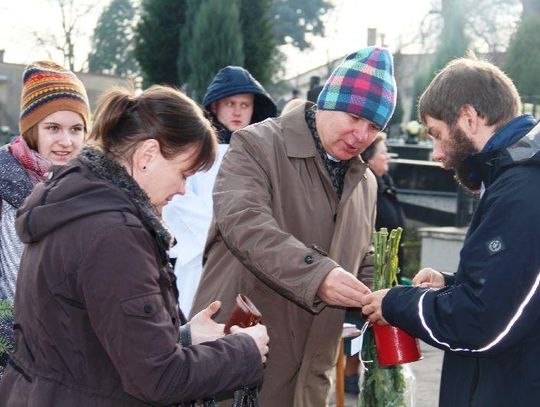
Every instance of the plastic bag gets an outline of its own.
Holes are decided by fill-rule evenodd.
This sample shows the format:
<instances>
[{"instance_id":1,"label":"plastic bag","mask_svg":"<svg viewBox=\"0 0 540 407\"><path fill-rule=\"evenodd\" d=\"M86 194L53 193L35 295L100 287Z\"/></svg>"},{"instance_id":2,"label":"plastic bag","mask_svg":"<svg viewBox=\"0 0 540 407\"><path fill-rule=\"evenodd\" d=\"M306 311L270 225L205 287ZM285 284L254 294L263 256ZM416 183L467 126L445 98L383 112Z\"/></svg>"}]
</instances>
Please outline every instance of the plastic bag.
<instances>
[{"instance_id":1,"label":"plastic bag","mask_svg":"<svg viewBox=\"0 0 540 407\"><path fill-rule=\"evenodd\" d=\"M416 403L416 379L413 370L409 364L405 364L401 366L403 367L402 373L404 377L405 381L405 387L404 397L407 407L415 407Z\"/></svg>"}]
</instances>

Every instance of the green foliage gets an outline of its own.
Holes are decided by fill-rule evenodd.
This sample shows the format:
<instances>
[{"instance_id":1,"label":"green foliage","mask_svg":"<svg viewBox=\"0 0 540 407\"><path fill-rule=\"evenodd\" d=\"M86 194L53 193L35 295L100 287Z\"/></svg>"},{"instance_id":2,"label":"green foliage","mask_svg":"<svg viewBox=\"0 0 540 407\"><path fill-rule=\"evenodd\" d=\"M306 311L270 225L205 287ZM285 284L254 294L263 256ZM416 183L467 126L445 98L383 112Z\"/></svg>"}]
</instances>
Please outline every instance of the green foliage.
<instances>
[{"instance_id":1,"label":"green foliage","mask_svg":"<svg viewBox=\"0 0 540 407\"><path fill-rule=\"evenodd\" d=\"M414 97L413 99L414 103L414 107L411 113L411 119L417 119L418 113L418 101L420 97L430 83L434 77L436 73L430 65L430 68L426 70L420 72L415 78L413 84L413 93Z\"/></svg>"},{"instance_id":2,"label":"green foliage","mask_svg":"<svg viewBox=\"0 0 540 407\"><path fill-rule=\"evenodd\" d=\"M213 0L142 0L140 21L136 24L134 37L135 47L134 52L142 73L144 87L160 82L177 86L187 83L200 98L217 70L228 64L242 65L251 72L253 76L266 86L270 84L273 76L280 71L283 58L276 46L287 43L301 49L309 48L309 35L324 35L324 14L334 6L329 0L233 0L217 2ZM208 10L223 10L223 13L208 14Z\"/></svg>"},{"instance_id":3,"label":"green foliage","mask_svg":"<svg viewBox=\"0 0 540 407\"><path fill-rule=\"evenodd\" d=\"M376 348L373 336L371 333L365 337L366 342L363 348L365 349L362 359L368 361L373 361L369 365L368 369L365 373L365 378L362 387L361 393L358 404L359 407L406 407L405 396L406 384L401 365L384 367L378 365Z\"/></svg>"},{"instance_id":4,"label":"green foliage","mask_svg":"<svg viewBox=\"0 0 540 407\"><path fill-rule=\"evenodd\" d=\"M13 314L13 303L9 300L0 300L0 317L1 319L5 319L12 318Z\"/></svg>"},{"instance_id":5,"label":"green foliage","mask_svg":"<svg viewBox=\"0 0 540 407\"><path fill-rule=\"evenodd\" d=\"M180 29L180 34L179 41L180 47L177 51L178 58L177 59L177 64L179 83L183 84L188 82L191 72L188 55L186 51L189 47L189 44L192 39L193 23L201 4L202 4L200 0L186 0L185 20Z\"/></svg>"},{"instance_id":6,"label":"green foliage","mask_svg":"<svg viewBox=\"0 0 540 407\"><path fill-rule=\"evenodd\" d=\"M334 7L331 1L325 0L273 0L273 9L275 33L276 39L278 44L290 44L299 49L303 50L310 47L308 39L310 35L315 35L324 36L324 23L320 18Z\"/></svg>"},{"instance_id":7,"label":"green foliage","mask_svg":"<svg viewBox=\"0 0 540 407\"><path fill-rule=\"evenodd\" d=\"M0 359L1 359L5 358L4 354L5 355L12 351L12 345L8 339L3 337L4 336L0 336ZM0 365L4 366L3 365L3 363L0 363Z\"/></svg>"},{"instance_id":8,"label":"green foliage","mask_svg":"<svg viewBox=\"0 0 540 407\"><path fill-rule=\"evenodd\" d=\"M465 32L467 14L467 10L465 6L465 0L442 0L443 29L441 35L441 40L437 49L434 63L431 69L432 73L436 73L446 65L451 60L455 58L464 56L469 46L470 41Z\"/></svg>"},{"instance_id":9,"label":"green foliage","mask_svg":"<svg viewBox=\"0 0 540 407\"><path fill-rule=\"evenodd\" d=\"M225 1L219 0L206 0L201 2L194 18L191 33L191 37L182 50L186 55L190 72L188 81L194 93L193 97L200 101L204 95L206 89L218 70L228 65L244 65L243 43L239 21L240 21L238 4L236 0Z\"/></svg>"},{"instance_id":10,"label":"green foliage","mask_svg":"<svg viewBox=\"0 0 540 407\"><path fill-rule=\"evenodd\" d=\"M441 13L443 21L443 26L436 52L433 64L426 70L420 73L415 79L413 87L415 106L414 114L417 109L417 103L419 98L436 74L452 59L464 56L469 48L470 40L466 34L465 30L467 23L467 7L465 7L468 0L441 0Z\"/></svg>"},{"instance_id":11,"label":"green foliage","mask_svg":"<svg viewBox=\"0 0 540 407\"><path fill-rule=\"evenodd\" d=\"M508 74L513 80L520 94L526 102L540 104L540 43L537 38L540 38L540 14L533 14L529 15L524 15L522 22L512 38L507 53L507 63L505 69Z\"/></svg>"},{"instance_id":12,"label":"green foliage","mask_svg":"<svg viewBox=\"0 0 540 407\"><path fill-rule=\"evenodd\" d=\"M243 40L244 66L258 81L265 85L269 83L273 75L278 62L275 57L276 53L276 43L274 38L271 15L270 16L272 0L240 0L239 6L240 12L241 31Z\"/></svg>"},{"instance_id":13,"label":"green foliage","mask_svg":"<svg viewBox=\"0 0 540 407\"><path fill-rule=\"evenodd\" d=\"M112 0L108 7L104 9L98 20L92 39L92 49L88 57L89 67L90 72L117 75L122 76L133 75L137 75L139 71L139 67L134 55L133 34L135 10L131 0Z\"/></svg>"},{"instance_id":14,"label":"green foliage","mask_svg":"<svg viewBox=\"0 0 540 407\"><path fill-rule=\"evenodd\" d=\"M177 63L179 49L180 27L184 24L186 5L186 0L142 0L141 9L141 16L135 31L135 54L141 68L143 77L143 86L147 87L153 84L167 84L175 86L179 86ZM209 26L206 31L211 32L209 28L214 26Z\"/></svg>"},{"instance_id":15,"label":"green foliage","mask_svg":"<svg viewBox=\"0 0 540 407\"><path fill-rule=\"evenodd\" d=\"M383 406L402 407L406 406L404 394L406 389L405 381L401 366L395 366L383 367L378 364L376 347L373 335L368 335L364 347L363 359L372 361L364 375L364 380L358 406L364 407L376 407ZM402 232L402 228L392 229L389 234L387 228L383 228L373 234L373 242L375 250L374 285L374 290L389 288L397 283L398 261L398 252Z\"/></svg>"},{"instance_id":16,"label":"green foliage","mask_svg":"<svg viewBox=\"0 0 540 407\"><path fill-rule=\"evenodd\" d=\"M3 366L5 365L6 354L12 350L13 346L12 328L13 312L13 305L12 301L8 300L0 300L0 365Z\"/></svg>"},{"instance_id":17,"label":"green foliage","mask_svg":"<svg viewBox=\"0 0 540 407\"><path fill-rule=\"evenodd\" d=\"M402 236L402 243L404 262L401 273L405 277L412 279L420 269L421 239L417 229L413 227L407 227L405 232Z\"/></svg>"},{"instance_id":18,"label":"green foliage","mask_svg":"<svg viewBox=\"0 0 540 407\"><path fill-rule=\"evenodd\" d=\"M257 1L245 0L237 0L233 3L238 7L240 27L240 34L242 42L242 52L243 66L259 81L265 86L270 84L272 78L280 68L282 59L277 49L273 26L274 20L272 12L273 0L261 0ZM180 49L178 55L178 72L181 83L189 82L190 88L194 86L192 79L194 75L198 75L198 66L194 70L190 61L190 57L193 47L189 45L193 40L193 32L195 24L195 20L200 8L207 4L209 0L187 0L185 23L181 26L180 37ZM222 30L232 30L229 25L231 20L230 13L213 16L214 27L219 27L217 35L221 34ZM239 44L225 44L225 48L235 47ZM232 31L237 31L233 26ZM225 3L223 7L231 3ZM210 34L209 29L205 33Z\"/></svg>"},{"instance_id":19,"label":"green foliage","mask_svg":"<svg viewBox=\"0 0 540 407\"><path fill-rule=\"evenodd\" d=\"M242 65L251 72L253 76L265 85L269 85L273 76L280 71L283 58L276 46L287 43L301 49L309 48L309 35L324 35L324 23L322 16L334 6L330 0L230 0L217 3L213 0L142 0L140 20L135 29L135 55L142 71L144 87L157 83L165 83L177 86L186 83L199 95L210 82L201 83L212 76L208 72L216 73L218 69L228 64ZM205 15L206 26L201 26L201 11L208 8L215 10L223 10L223 14ZM203 50L218 54L204 54ZM196 60L190 60L195 54ZM240 25L240 36L237 32ZM235 19L234 25L229 23Z\"/></svg>"}]
</instances>

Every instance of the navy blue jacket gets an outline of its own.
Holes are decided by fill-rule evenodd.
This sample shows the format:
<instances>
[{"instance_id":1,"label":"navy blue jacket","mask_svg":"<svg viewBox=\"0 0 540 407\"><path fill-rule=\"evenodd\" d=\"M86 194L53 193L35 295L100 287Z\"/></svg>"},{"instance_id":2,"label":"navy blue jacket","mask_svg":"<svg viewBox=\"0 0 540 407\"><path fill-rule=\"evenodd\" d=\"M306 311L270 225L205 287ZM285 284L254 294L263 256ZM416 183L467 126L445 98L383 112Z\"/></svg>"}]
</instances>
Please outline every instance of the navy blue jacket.
<instances>
[{"instance_id":1,"label":"navy blue jacket","mask_svg":"<svg viewBox=\"0 0 540 407\"><path fill-rule=\"evenodd\" d=\"M224 98L240 94L250 93L254 95L254 108L251 123L256 123L277 115L277 108L271 96L255 78L244 68L237 66L227 66L218 72L209 86L203 100L203 105L207 112L211 112L210 107L212 103ZM218 128L222 140L228 144L230 139L230 132Z\"/></svg>"},{"instance_id":2,"label":"navy blue jacket","mask_svg":"<svg viewBox=\"0 0 540 407\"><path fill-rule=\"evenodd\" d=\"M454 277L447 280L447 286L439 290L414 287L396 287L391 289L383 300L383 316L390 324L398 326L424 341L445 351L441 382L439 406L444 407L477 406L485 407L510 406L540 406L540 141L540 123L510 147L479 153L469 157L473 170L483 181L485 189L473 218L461 252L458 270Z\"/></svg>"}]
</instances>

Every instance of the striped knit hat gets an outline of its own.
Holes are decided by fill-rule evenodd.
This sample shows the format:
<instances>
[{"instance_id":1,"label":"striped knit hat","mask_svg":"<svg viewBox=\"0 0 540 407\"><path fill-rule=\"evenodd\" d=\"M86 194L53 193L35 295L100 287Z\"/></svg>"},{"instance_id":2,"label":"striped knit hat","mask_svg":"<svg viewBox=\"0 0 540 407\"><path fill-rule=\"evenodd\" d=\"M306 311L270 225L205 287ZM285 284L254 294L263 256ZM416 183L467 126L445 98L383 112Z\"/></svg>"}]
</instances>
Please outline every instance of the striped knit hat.
<instances>
[{"instance_id":1,"label":"striped knit hat","mask_svg":"<svg viewBox=\"0 0 540 407\"><path fill-rule=\"evenodd\" d=\"M336 68L326 82L316 102L319 109L341 111L354 114L371 121L383 129L387 124L395 110L397 89L395 79L393 75L393 63L392 56L386 48L368 47L350 55Z\"/></svg>"},{"instance_id":2,"label":"striped knit hat","mask_svg":"<svg viewBox=\"0 0 540 407\"><path fill-rule=\"evenodd\" d=\"M38 61L27 66L23 75L23 83L21 99L21 110L19 124L20 134L24 135L27 131L46 117L58 111L66 110L78 113L83 118L85 129L88 129L90 113L88 98L83 84L74 73L50 61Z\"/></svg>"}]
</instances>

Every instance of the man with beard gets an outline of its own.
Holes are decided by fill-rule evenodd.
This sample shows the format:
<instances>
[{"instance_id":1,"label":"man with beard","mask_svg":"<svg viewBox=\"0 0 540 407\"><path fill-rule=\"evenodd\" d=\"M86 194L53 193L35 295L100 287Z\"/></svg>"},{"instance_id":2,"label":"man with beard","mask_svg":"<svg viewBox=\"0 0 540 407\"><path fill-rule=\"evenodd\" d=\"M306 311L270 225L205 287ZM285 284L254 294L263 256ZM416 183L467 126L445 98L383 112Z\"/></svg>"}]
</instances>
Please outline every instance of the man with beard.
<instances>
[{"instance_id":1,"label":"man with beard","mask_svg":"<svg viewBox=\"0 0 540 407\"><path fill-rule=\"evenodd\" d=\"M529 115L518 115L520 100L512 81L493 64L470 58L453 60L437 75L420 98L419 114L433 140L433 158L442 162L445 168L454 170L459 181L469 189L480 194L480 200L461 251L459 267L455 275L445 275L429 268L421 270L413 280L414 287L395 287L389 290L381 290L362 297L363 311L373 323L390 323L445 351L441 382L439 406L540 406L540 257L540 181L540 125Z\"/></svg>"}]
</instances>

